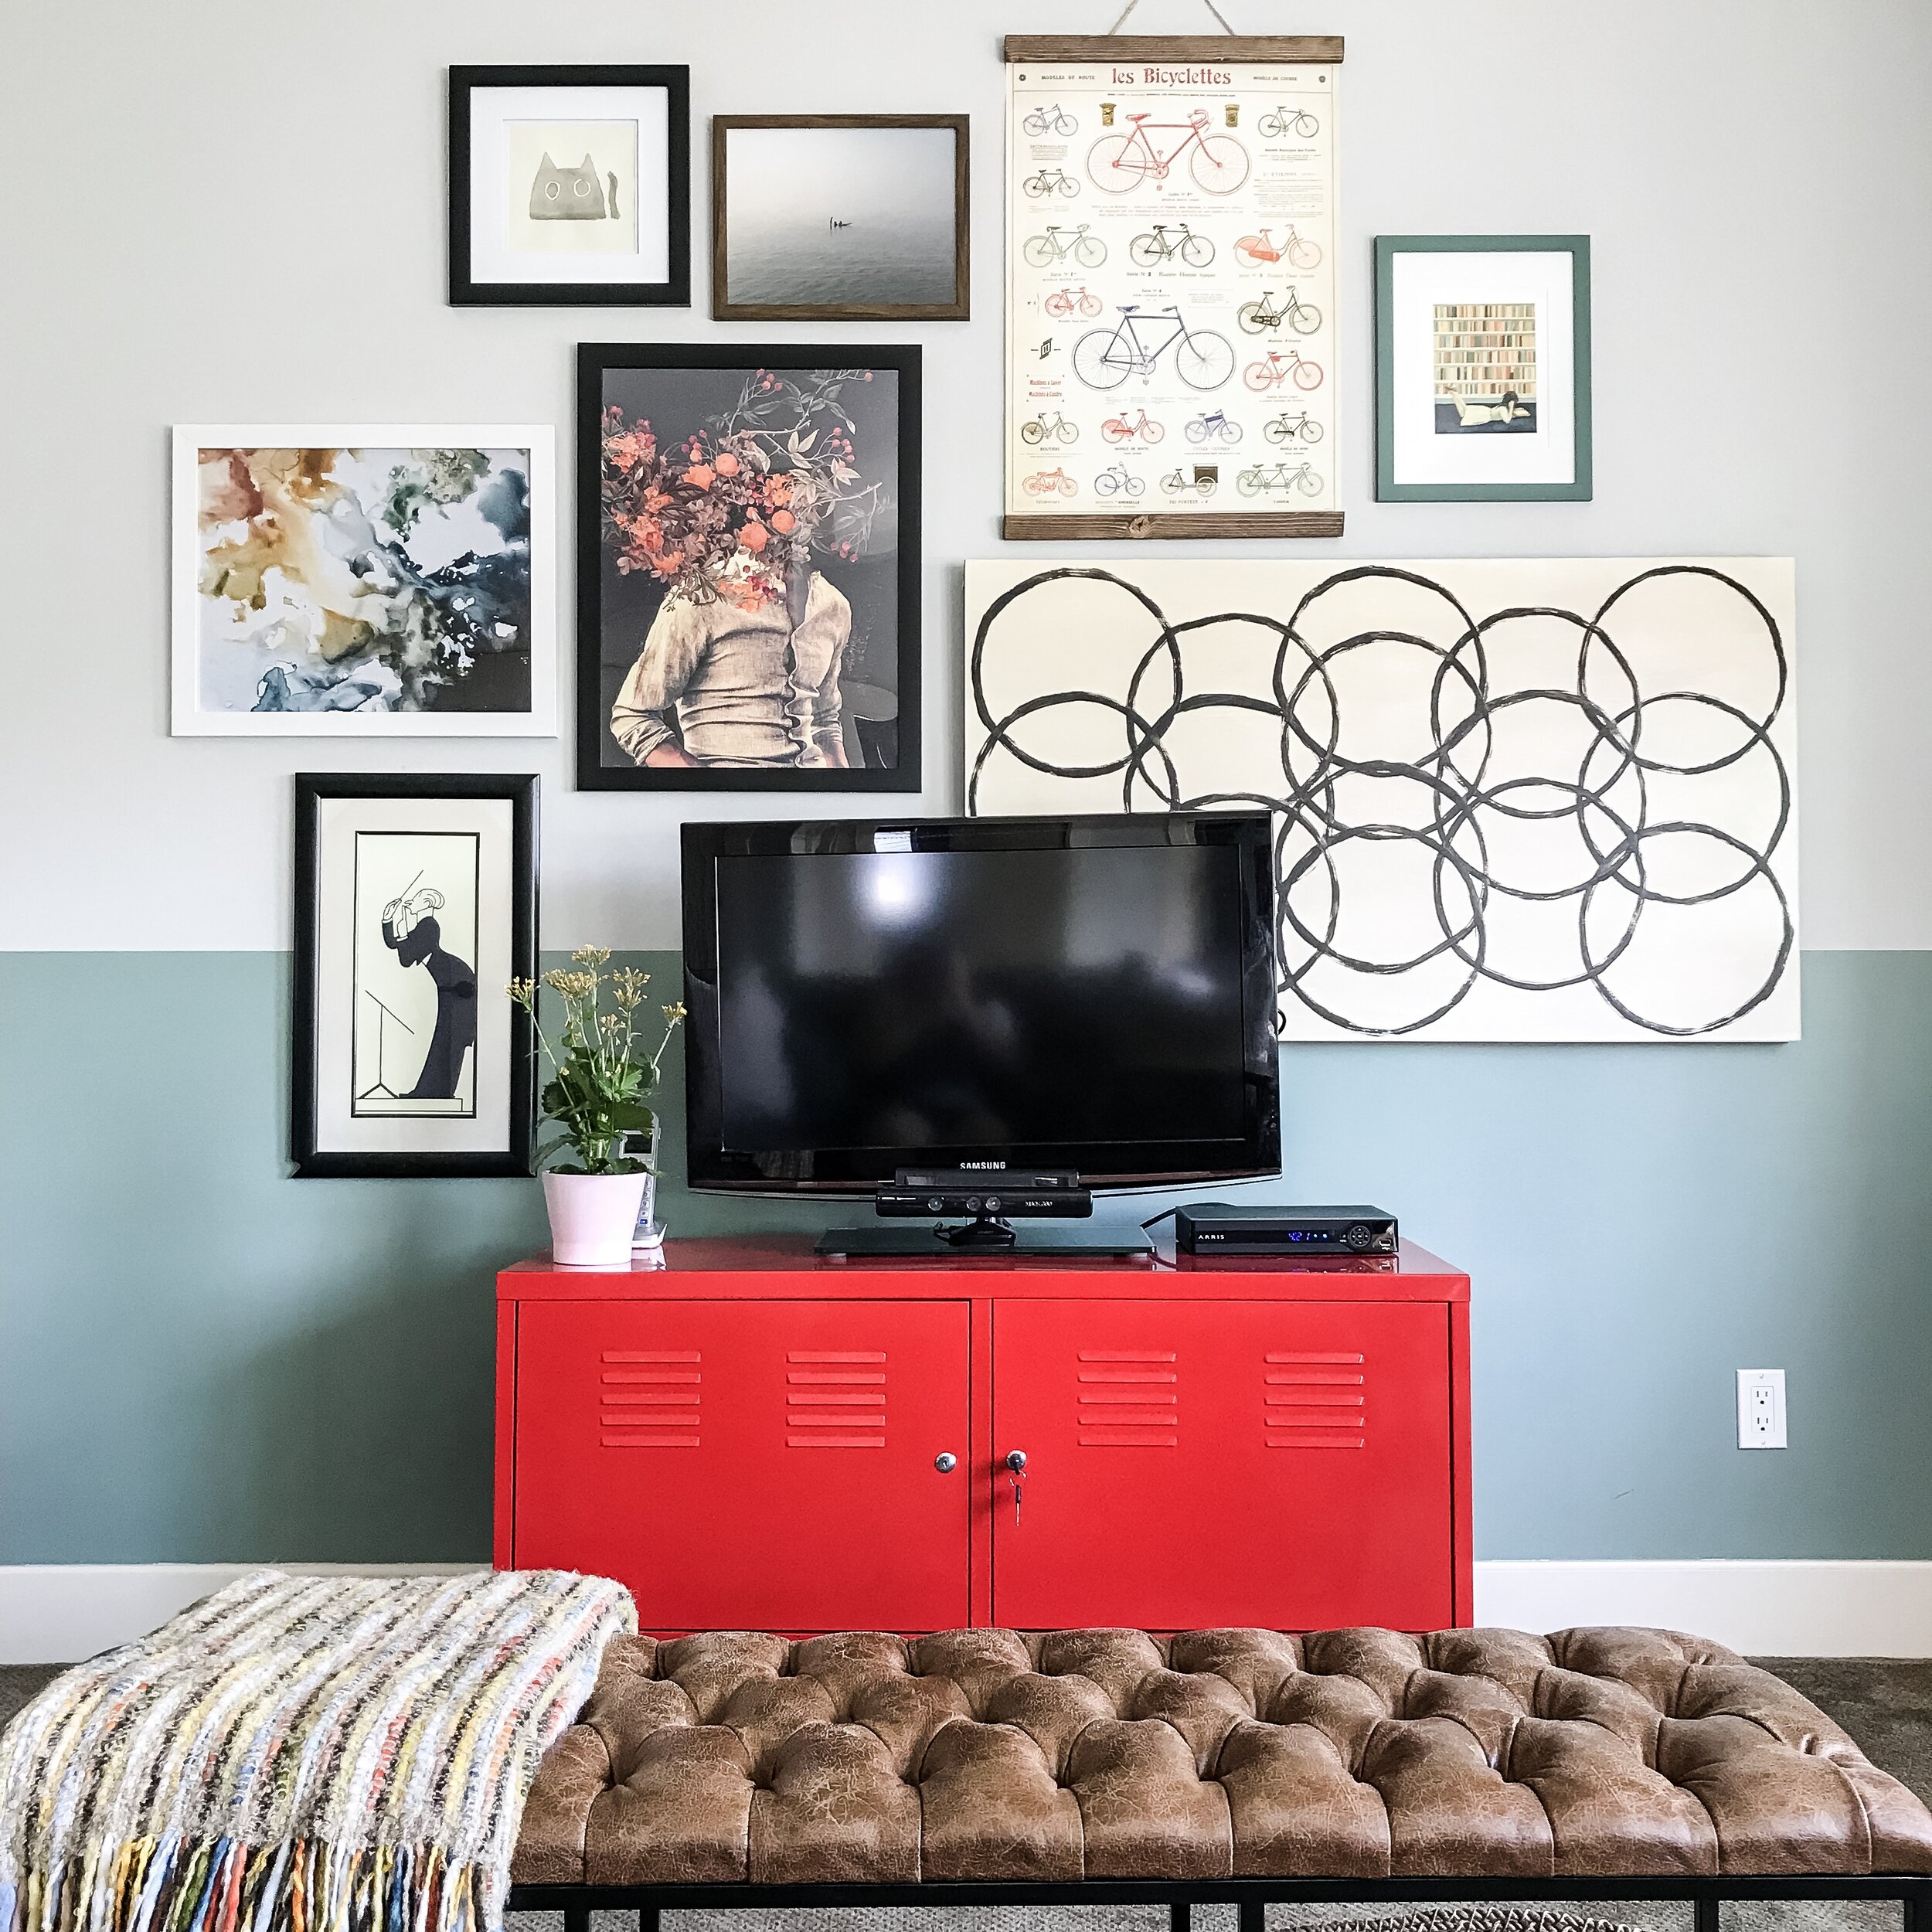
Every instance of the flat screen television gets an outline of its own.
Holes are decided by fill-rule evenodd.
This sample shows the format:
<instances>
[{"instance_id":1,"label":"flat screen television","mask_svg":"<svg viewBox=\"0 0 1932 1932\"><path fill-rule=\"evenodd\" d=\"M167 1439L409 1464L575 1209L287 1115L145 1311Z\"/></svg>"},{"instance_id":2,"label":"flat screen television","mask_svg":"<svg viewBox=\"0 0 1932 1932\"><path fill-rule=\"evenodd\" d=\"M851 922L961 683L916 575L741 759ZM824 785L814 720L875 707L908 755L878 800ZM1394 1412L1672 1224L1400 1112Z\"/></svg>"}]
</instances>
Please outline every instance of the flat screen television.
<instances>
[{"instance_id":1,"label":"flat screen television","mask_svg":"<svg viewBox=\"0 0 1932 1932\"><path fill-rule=\"evenodd\" d=\"M1278 1062L1274 1026L1273 870L1266 814L687 824L682 844L689 1180L693 1188L737 1192L864 1195L902 1168L988 1164L1077 1169L1090 1186L1125 1188L1274 1175L1279 1168Z\"/></svg>"}]
</instances>

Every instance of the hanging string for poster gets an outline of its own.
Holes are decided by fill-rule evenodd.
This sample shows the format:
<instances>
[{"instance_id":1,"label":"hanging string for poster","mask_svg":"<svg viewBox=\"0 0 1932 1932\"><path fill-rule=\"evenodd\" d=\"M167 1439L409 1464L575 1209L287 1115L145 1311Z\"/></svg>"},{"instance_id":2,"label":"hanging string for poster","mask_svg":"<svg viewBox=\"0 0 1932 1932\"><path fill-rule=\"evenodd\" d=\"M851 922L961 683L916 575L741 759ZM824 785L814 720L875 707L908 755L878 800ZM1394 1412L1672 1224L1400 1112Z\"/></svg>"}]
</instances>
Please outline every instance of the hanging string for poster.
<instances>
[{"instance_id":1,"label":"hanging string for poster","mask_svg":"<svg viewBox=\"0 0 1932 1932\"><path fill-rule=\"evenodd\" d=\"M1214 3L1214 0L1203 0L1203 3L1225 32L1234 36L1236 31ZM1128 4L1109 30L1109 35L1117 34L1122 26L1139 4L1139 0L1128 0Z\"/></svg>"}]
</instances>

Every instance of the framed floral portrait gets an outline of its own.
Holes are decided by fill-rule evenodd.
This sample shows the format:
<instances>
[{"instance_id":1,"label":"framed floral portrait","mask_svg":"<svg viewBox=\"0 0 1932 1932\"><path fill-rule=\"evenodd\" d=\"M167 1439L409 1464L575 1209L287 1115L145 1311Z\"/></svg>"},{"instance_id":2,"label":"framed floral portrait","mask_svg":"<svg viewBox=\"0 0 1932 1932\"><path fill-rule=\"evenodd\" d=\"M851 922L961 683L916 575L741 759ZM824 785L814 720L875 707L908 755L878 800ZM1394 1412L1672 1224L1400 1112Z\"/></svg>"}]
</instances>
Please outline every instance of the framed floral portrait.
<instances>
[{"instance_id":1,"label":"framed floral portrait","mask_svg":"<svg viewBox=\"0 0 1932 1932\"><path fill-rule=\"evenodd\" d=\"M582 345L578 362L578 786L581 789L908 792L920 790L919 348L909 345Z\"/></svg>"},{"instance_id":2,"label":"framed floral portrait","mask_svg":"<svg viewBox=\"0 0 1932 1932\"><path fill-rule=\"evenodd\" d=\"M177 427L174 435L172 729L175 736L373 737L551 736L556 732L553 431L544 427L359 426Z\"/></svg>"}]
</instances>

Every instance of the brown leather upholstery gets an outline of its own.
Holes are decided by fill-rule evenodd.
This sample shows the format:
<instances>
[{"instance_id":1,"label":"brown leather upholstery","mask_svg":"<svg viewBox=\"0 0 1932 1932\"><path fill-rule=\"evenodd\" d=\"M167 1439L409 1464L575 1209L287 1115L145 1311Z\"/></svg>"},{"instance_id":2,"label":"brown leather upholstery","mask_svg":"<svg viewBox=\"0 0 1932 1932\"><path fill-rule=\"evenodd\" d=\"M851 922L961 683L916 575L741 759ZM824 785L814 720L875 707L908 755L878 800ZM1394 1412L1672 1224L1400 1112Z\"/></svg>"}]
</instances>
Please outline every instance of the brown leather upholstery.
<instances>
[{"instance_id":1,"label":"brown leather upholstery","mask_svg":"<svg viewBox=\"0 0 1932 1932\"><path fill-rule=\"evenodd\" d=\"M1668 1631L1604 1628L1538 1637L1497 1629L1440 1632L1212 1631L1160 1638L1132 1631L958 1631L913 1640L862 1632L794 1641L745 1632L614 1642L590 1703L543 1762L528 1803L512 1872L517 1881L608 1884L1270 1876L1528 1876L1932 1872L1932 1814L1794 1690L1717 1645Z\"/></svg>"}]
</instances>

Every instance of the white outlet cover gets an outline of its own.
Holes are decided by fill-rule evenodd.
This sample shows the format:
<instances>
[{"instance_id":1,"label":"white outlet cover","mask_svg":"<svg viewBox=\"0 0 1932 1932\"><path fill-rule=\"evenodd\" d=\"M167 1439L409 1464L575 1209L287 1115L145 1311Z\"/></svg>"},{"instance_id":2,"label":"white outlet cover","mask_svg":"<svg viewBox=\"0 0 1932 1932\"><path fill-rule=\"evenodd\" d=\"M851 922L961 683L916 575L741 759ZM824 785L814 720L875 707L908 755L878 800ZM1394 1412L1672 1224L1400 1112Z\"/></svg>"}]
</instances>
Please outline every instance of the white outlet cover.
<instances>
[{"instance_id":1,"label":"white outlet cover","mask_svg":"<svg viewBox=\"0 0 1932 1932\"><path fill-rule=\"evenodd\" d=\"M1787 1447L1786 1413L1785 1372L1779 1369L1741 1369L1737 1371L1738 1446L1742 1449L1783 1449Z\"/></svg>"}]
</instances>

